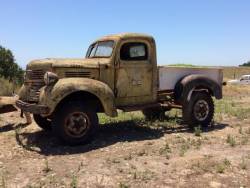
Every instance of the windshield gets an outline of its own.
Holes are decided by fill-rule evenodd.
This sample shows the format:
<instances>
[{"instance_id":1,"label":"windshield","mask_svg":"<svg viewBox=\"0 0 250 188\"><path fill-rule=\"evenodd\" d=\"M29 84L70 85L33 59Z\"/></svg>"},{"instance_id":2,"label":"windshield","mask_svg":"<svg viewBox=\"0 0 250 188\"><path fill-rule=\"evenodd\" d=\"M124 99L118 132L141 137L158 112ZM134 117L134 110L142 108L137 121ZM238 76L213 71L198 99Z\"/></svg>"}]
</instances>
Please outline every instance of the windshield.
<instances>
[{"instance_id":1,"label":"windshield","mask_svg":"<svg viewBox=\"0 0 250 188\"><path fill-rule=\"evenodd\" d=\"M114 41L101 41L103 42L98 42L91 45L88 50L86 56L87 58L102 57L110 57L112 54L114 43Z\"/></svg>"}]
</instances>

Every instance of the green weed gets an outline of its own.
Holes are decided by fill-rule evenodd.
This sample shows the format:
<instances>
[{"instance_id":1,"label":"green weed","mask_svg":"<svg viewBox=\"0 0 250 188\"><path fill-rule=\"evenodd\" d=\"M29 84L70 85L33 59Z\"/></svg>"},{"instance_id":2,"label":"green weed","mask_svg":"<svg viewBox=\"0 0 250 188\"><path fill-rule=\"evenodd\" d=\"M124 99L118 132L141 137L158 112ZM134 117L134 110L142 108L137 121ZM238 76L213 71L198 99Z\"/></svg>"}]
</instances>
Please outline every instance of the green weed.
<instances>
[{"instance_id":1,"label":"green weed","mask_svg":"<svg viewBox=\"0 0 250 188\"><path fill-rule=\"evenodd\" d=\"M247 168L247 163L245 159L246 158L242 158L240 165L240 168L244 170L248 169Z\"/></svg>"},{"instance_id":2,"label":"green weed","mask_svg":"<svg viewBox=\"0 0 250 188\"><path fill-rule=\"evenodd\" d=\"M49 164L47 158L45 160L45 166L43 170L46 174L47 173L51 171L52 170L49 166Z\"/></svg>"},{"instance_id":3,"label":"green weed","mask_svg":"<svg viewBox=\"0 0 250 188\"><path fill-rule=\"evenodd\" d=\"M165 155L165 156L168 160L170 158L169 154L171 153L171 149L168 143L166 143L164 147L160 148L159 153L161 155Z\"/></svg>"},{"instance_id":4,"label":"green weed","mask_svg":"<svg viewBox=\"0 0 250 188\"><path fill-rule=\"evenodd\" d=\"M124 184L126 183L121 183L120 181L119 186L119 188L129 188L131 186Z\"/></svg>"},{"instance_id":5,"label":"green weed","mask_svg":"<svg viewBox=\"0 0 250 188\"><path fill-rule=\"evenodd\" d=\"M73 175L72 178L70 185L71 188L77 188L77 176L75 175Z\"/></svg>"},{"instance_id":6,"label":"green weed","mask_svg":"<svg viewBox=\"0 0 250 188\"><path fill-rule=\"evenodd\" d=\"M183 157L188 150L190 148L189 143L185 143L181 145L179 156Z\"/></svg>"},{"instance_id":7,"label":"green weed","mask_svg":"<svg viewBox=\"0 0 250 188\"><path fill-rule=\"evenodd\" d=\"M194 128L194 132L195 136L196 136L200 137L202 132L201 127L199 126Z\"/></svg>"},{"instance_id":8,"label":"green weed","mask_svg":"<svg viewBox=\"0 0 250 188\"><path fill-rule=\"evenodd\" d=\"M239 134L243 134L243 130L241 125L239 129Z\"/></svg>"},{"instance_id":9,"label":"green weed","mask_svg":"<svg viewBox=\"0 0 250 188\"><path fill-rule=\"evenodd\" d=\"M224 173L224 172L231 164L231 163L228 159L224 159L223 162L216 165L216 172L219 173Z\"/></svg>"},{"instance_id":10,"label":"green weed","mask_svg":"<svg viewBox=\"0 0 250 188\"><path fill-rule=\"evenodd\" d=\"M236 146L236 142L235 138L231 135L228 135L227 138L227 142L231 147L235 147Z\"/></svg>"}]
</instances>

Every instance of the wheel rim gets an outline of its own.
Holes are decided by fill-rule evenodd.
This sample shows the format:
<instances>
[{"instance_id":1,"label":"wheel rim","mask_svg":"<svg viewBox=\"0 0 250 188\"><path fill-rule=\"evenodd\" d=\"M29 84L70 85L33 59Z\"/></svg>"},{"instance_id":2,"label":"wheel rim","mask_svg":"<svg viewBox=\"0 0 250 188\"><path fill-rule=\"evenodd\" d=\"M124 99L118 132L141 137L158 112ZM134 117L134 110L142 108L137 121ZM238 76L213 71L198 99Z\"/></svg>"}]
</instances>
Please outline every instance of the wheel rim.
<instances>
[{"instance_id":1,"label":"wheel rim","mask_svg":"<svg viewBox=\"0 0 250 188\"><path fill-rule=\"evenodd\" d=\"M88 114L86 114L82 112L73 112L66 117L64 125L66 134L67 134L72 137L77 138L79 138L85 135L88 130L90 126L90 121L87 115Z\"/></svg>"},{"instance_id":2,"label":"wheel rim","mask_svg":"<svg viewBox=\"0 0 250 188\"><path fill-rule=\"evenodd\" d=\"M194 114L195 118L199 121L203 121L208 117L209 113L209 105L207 101L203 100L199 100L195 103L194 108Z\"/></svg>"}]
</instances>

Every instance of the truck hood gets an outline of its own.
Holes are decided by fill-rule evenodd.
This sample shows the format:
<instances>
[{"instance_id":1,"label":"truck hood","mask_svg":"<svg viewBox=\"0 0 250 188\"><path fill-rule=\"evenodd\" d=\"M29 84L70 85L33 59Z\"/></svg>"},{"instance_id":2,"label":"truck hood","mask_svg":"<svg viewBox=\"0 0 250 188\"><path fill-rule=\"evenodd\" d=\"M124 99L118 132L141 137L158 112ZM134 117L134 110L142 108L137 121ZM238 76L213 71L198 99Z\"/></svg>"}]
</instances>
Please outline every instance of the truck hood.
<instances>
[{"instance_id":1,"label":"truck hood","mask_svg":"<svg viewBox=\"0 0 250 188\"><path fill-rule=\"evenodd\" d=\"M99 65L106 65L110 64L110 59L104 58L100 58L82 59L57 59L53 58L55 59L48 59L34 60L29 63L26 68L28 70L41 69L45 69L47 70L58 67L63 68L61 67L76 68L99 68Z\"/></svg>"}]
</instances>

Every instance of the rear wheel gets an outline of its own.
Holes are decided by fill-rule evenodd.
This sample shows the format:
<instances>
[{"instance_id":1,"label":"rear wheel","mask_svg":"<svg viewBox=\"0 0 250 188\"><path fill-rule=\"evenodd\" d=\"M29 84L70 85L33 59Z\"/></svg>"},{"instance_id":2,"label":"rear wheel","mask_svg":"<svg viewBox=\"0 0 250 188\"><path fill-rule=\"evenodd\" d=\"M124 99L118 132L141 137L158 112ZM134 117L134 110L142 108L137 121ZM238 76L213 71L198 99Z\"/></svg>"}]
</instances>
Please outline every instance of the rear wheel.
<instances>
[{"instance_id":1,"label":"rear wheel","mask_svg":"<svg viewBox=\"0 0 250 188\"><path fill-rule=\"evenodd\" d=\"M194 92L191 97L190 101L188 102L184 102L183 107L183 119L185 123L187 123L190 127L194 127L198 125L200 125L204 127L208 126L211 122L213 118L214 114L214 105L212 97L206 92Z\"/></svg>"},{"instance_id":2,"label":"rear wheel","mask_svg":"<svg viewBox=\"0 0 250 188\"><path fill-rule=\"evenodd\" d=\"M49 118L43 117L41 115L37 114L33 114L33 118L37 125L41 128L47 131L50 131L51 129L51 120L47 119Z\"/></svg>"},{"instance_id":3,"label":"rear wheel","mask_svg":"<svg viewBox=\"0 0 250 188\"><path fill-rule=\"evenodd\" d=\"M94 133L97 128L98 124L98 118L96 113L87 106L83 106L85 105L80 101L72 101L64 104L56 111L54 116L53 118L52 125L53 130L57 137L66 143L70 145L75 145L79 144L86 143L89 139Z\"/></svg>"}]
</instances>

